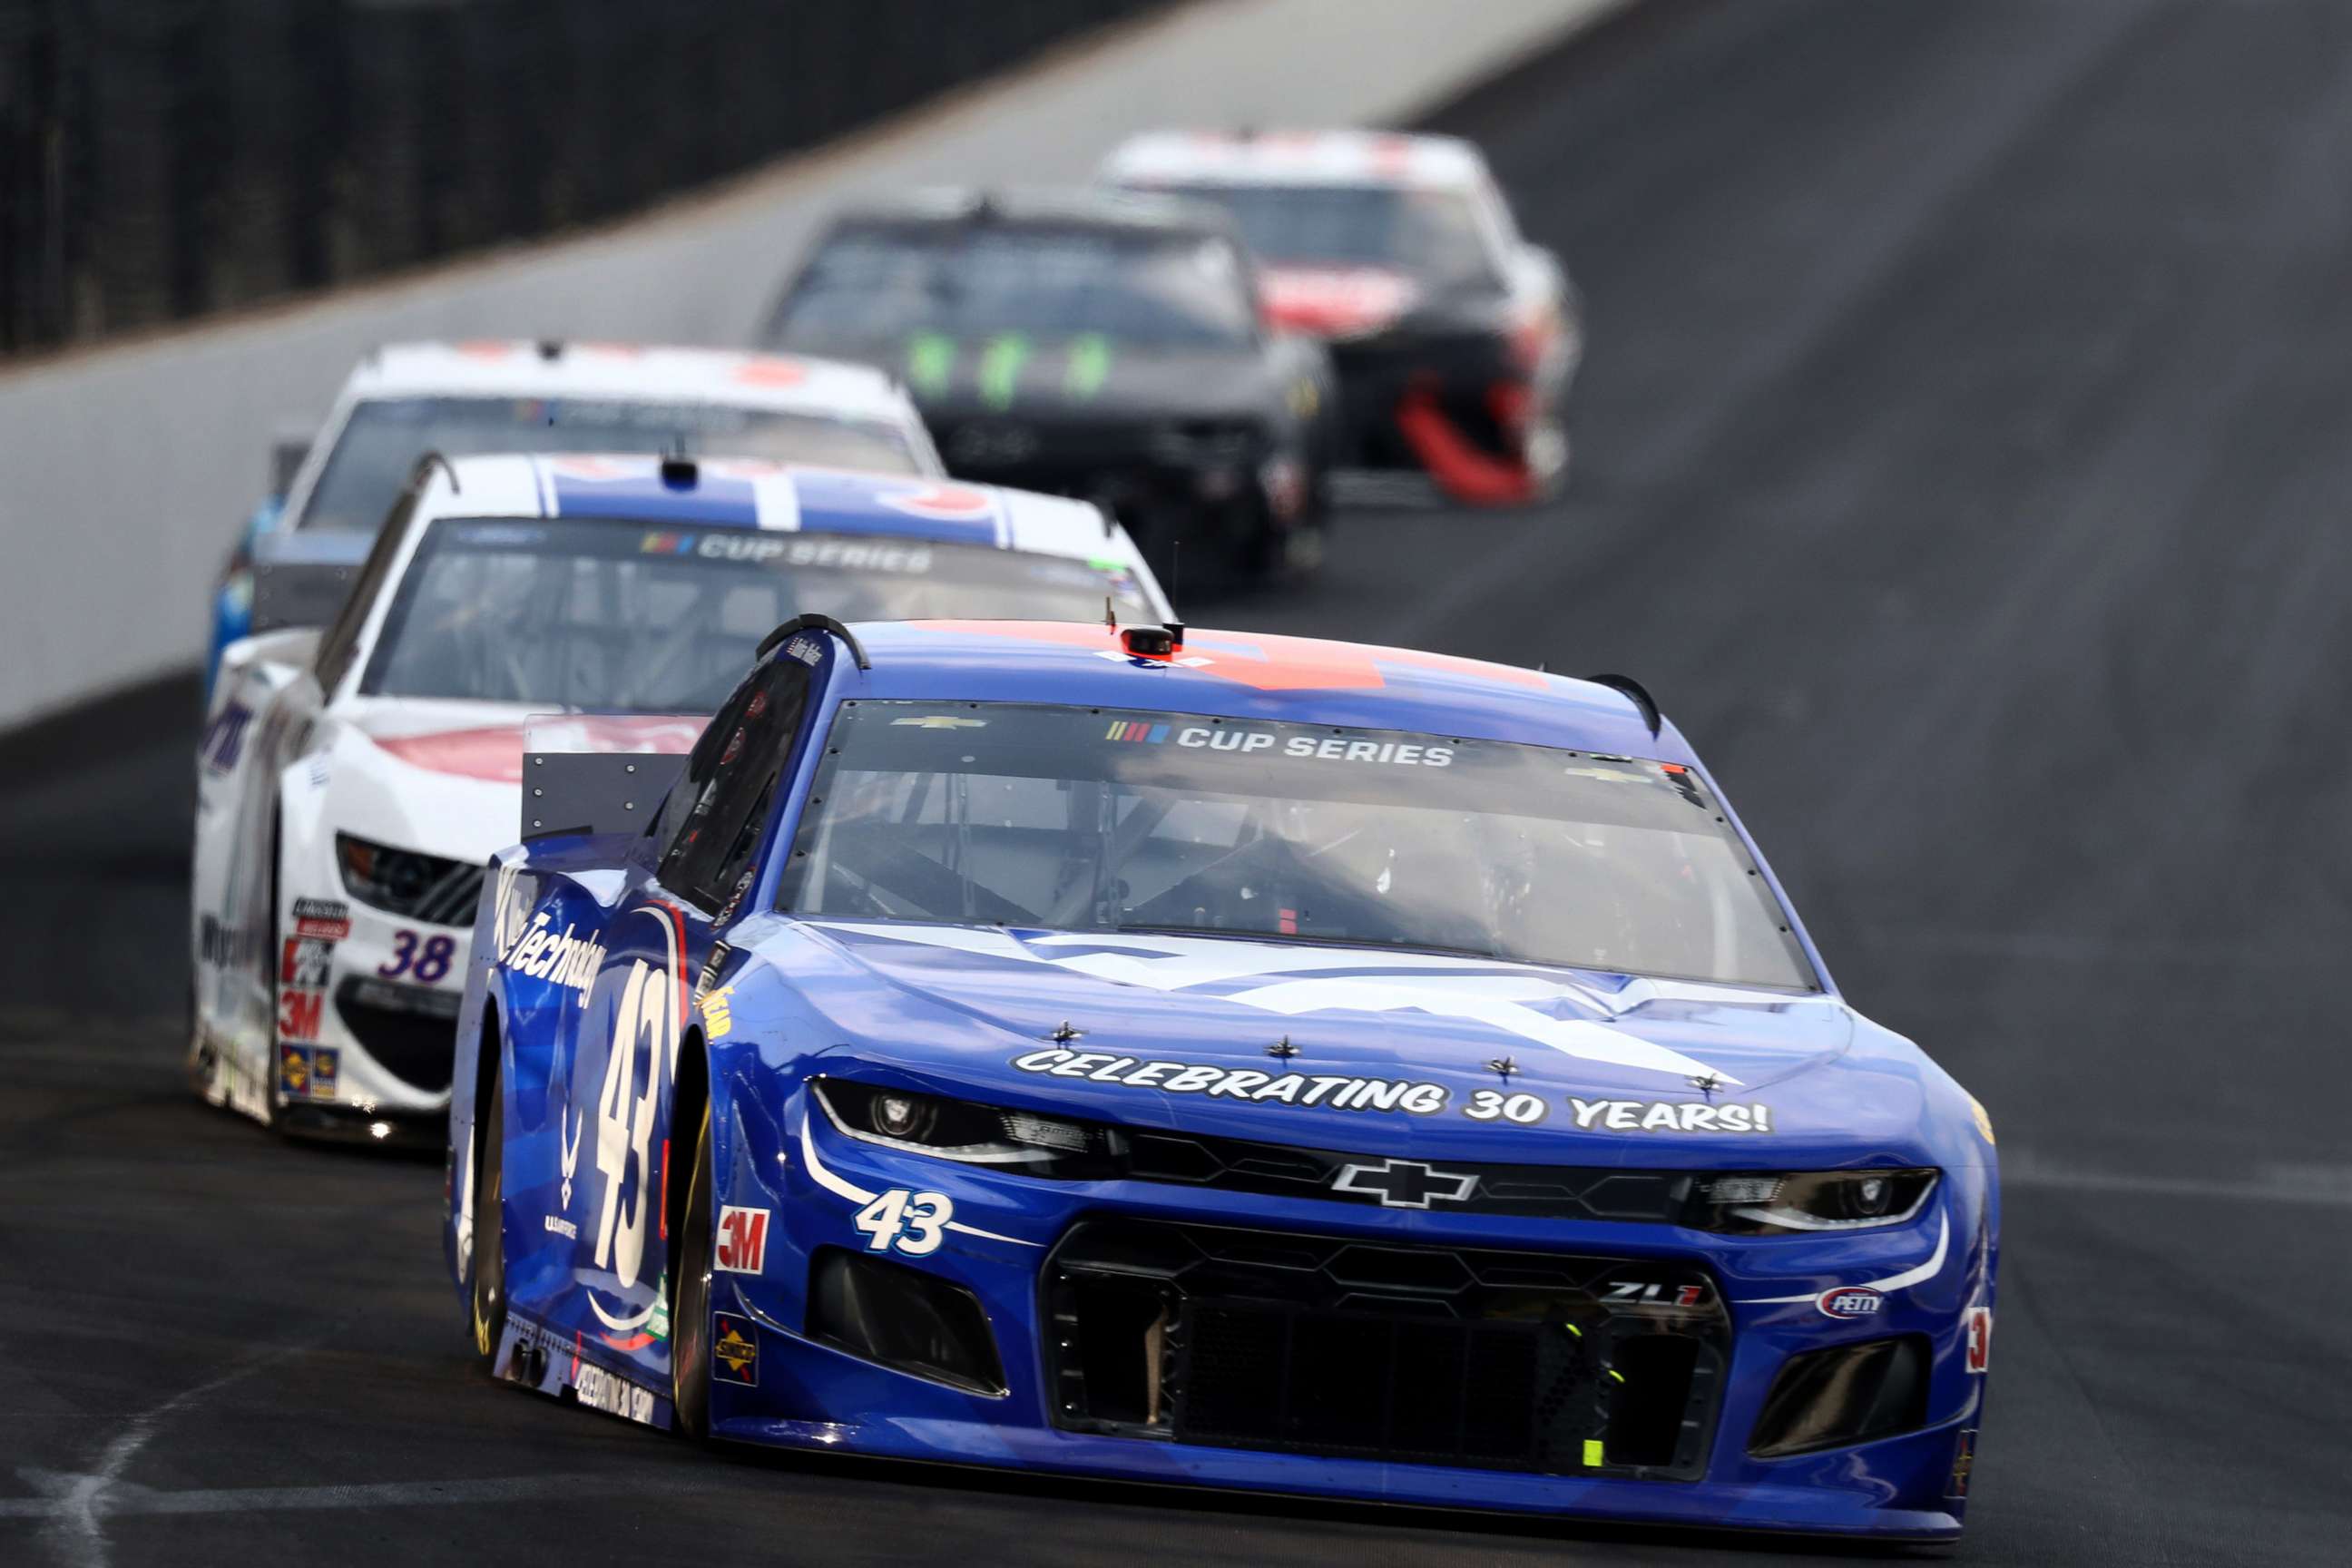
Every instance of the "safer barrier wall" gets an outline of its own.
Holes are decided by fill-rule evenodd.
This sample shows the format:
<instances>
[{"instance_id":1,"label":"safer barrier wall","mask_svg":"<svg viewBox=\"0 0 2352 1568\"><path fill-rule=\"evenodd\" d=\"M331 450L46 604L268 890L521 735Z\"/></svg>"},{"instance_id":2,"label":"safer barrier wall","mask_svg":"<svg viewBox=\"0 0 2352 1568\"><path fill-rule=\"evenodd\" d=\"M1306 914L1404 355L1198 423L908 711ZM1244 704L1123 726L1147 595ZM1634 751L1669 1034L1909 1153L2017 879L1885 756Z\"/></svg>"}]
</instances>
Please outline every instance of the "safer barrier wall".
<instances>
[{"instance_id":1,"label":"safer barrier wall","mask_svg":"<svg viewBox=\"0 0 2352 1568\"><path fill-rule=\"evenodd\" d=\"M289 416L316 416L358 355L373 343L410 338L520 335L737 343L746 341L784 268L826 211L852 192L947 182L1026 183L1086 177L1112 141L1150 125L1363 122L1401 120L1626 0L1484 0L1459 5L1416 0L1208 0L1146 16L898 121L599 233L424 272L0 375L0 725L193 662L201 647L208 586L263 480L268 432Z\"/></svg>"}]
</instances>

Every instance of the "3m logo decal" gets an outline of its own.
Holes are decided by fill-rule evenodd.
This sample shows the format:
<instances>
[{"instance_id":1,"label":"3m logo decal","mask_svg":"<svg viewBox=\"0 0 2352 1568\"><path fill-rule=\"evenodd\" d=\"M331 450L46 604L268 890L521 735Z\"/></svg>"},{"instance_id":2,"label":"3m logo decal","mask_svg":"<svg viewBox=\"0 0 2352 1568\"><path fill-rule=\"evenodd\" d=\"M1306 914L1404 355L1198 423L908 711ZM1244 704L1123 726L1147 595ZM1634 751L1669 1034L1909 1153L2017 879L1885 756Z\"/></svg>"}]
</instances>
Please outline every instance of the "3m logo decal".
<instances>
[{"instance_id":1,"label":"3m logo decal","mask_svg":"<svg viewBox=\"0 0 2352 1568\"><path fill-rule=\"evenodd\" d=\"M1992 1312L1988 1307L1970 1308L1964 1316L1967 1371L1972 1374L1985 1374L1989 1369L1990 1343L1992 1329Z\"/></svg>"},{"instance_id":2,"label":"3m logo decal","mask_svg":"<svg viewBox=\"0 0 2352 1568\"><path fill-rule=\"evenodd\" d=\"M720 1311L714 1314L712 1342L712 1375L717 1381L753 1387L758 1385L757 1358L758 1352L756 1327L750 1320Z\"/></svg>"},{"instance_id":3,"label":"3m logo decal","mask_svg":"<svg viewBox=\"0 0 2352 1568\"><path fill-rule=\"evenodd\" d=\"M323 1014L323 991L293 989L280 992L278 1006L278 1033L282 1040L307 1041L315 1039L320 1031Z\"/></svg>"},{"instance_id":4,"label":"3m logo decal","mask_svg":"<svg viewBox=\"0 0 2352 1568\"><path fill-rule=\"evenodd\" d=\"M719 1219L715 1268L720 1271L757 1275L763 1271L765 1244L772 1214L769 1209L725 1205Z\"/></svg>"}]
</instances>

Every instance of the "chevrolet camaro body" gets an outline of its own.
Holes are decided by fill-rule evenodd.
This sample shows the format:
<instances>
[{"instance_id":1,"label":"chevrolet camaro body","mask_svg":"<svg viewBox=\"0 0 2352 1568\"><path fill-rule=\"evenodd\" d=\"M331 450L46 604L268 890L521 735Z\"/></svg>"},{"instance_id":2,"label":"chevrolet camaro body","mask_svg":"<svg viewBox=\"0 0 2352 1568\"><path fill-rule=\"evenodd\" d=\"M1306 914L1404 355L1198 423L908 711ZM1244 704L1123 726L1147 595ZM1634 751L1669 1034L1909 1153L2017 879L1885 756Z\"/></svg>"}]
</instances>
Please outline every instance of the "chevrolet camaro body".
<instances>
[{"instance_id":1,"label":"chevrolet camaro body","mask_svg":"<svg viewBox=\"0 0 2352 1568\"><path fill-rule=\"evenodd\" d=\"M253 512L215 593L206 672L212 678L224 648L258 626L294 624L256 612L256 557L358 565L417 459L431 449L450 457L514 450L569 452L686 450L931 477L945 472L913 403L890 379L866 367L800 357L621 343L482 341L391 344L373 351L353 369L284 488Z\"/></svg>"},{"instance_id":2,"label":"chevrolet camaro body","mask_svg":"<svg viewBox=\"0 0 2352 1568\"><path fill-rule=\"evenodd\" d=\"M447 1256L495 1373L629 1418L737 1440L1156 1481L1648 1521L1935 1538L1960 1530L1990 1342L2000 1206L1990 1121L1939 1067L1842 1001L1769 872L1681 736L1625 689L1397 650L1194 630L1172 639L1095 627L921 623L780 635L708 728L658 818L639 833L545 837L502 852L478 915L451 1110Z\"/></svg>"},{"instance_id":3,"label":"chevrolet camaro body","mask_svg":"<svg viewBox=\"0 0 2352 1568\"><path fill-rule=\"evenodd\" d=\"M205 1097L299 1131L383 1138L442 1113L478 887L491 855L518 836L525 721L568 713L554 739L568 749L683 752L775 617L796 612L1101 615L1108 600L1133 615L1168 614L1165 601L1126 534L1087 504L914 475L853 473L732 458L666 465L649 457L477 457L420 467L334 626L232 642L199 754L193 921L192 1072Z\"/></svg>"}]
</instances>

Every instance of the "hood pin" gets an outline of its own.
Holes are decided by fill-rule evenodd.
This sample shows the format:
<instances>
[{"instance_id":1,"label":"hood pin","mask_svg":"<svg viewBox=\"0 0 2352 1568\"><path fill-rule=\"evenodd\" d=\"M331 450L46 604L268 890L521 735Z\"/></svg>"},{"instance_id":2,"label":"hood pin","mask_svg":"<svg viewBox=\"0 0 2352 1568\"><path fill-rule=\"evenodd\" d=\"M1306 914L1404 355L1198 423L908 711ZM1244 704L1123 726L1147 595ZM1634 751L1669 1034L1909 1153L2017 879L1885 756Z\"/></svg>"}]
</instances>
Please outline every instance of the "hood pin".
<instances>
[{"instance_id":1,"label":"hood pin","mask_svg":"<svg viewBox=\"0 0 2352 1568\"><path fill-rule=\"evenodd\" d=\"M1710 1097L1720 1085L1720 1079L1711 1072L1695 1076L1690 1080L1692 1086L1703 1094Z\"/></svg>"},{"instance_id":2,"label":"hood pin","mask_svg":"<svg viewBox=\"0 0 2352 1568\"><path fill-rule=\"evenodd\" d=\"M1055 1044L1065 1045L1083 1037L1085 1032L1075 1027L1068 1020L1065 1020L1048 1037Z\"/></svg>"},{"instance_id":3,"label":"hood pin","mask_svg":"<svg viewBox=\"0 0 2352 1568\"><path fill-rule=\"evenodd\" d=\"M1286 1034L1276 1042L1266 1047L1266 1055L1280 1059L1287 1059L1298 1054L1299 1048L1291 1042Z\"/></svg>"},{"instance_id":4,"label":"hood pin","mask_svg":"<svg viewBox=\"0 0 2352 1568\"><path fill-rule=\"evenodd\" d=\"M1490 1058L1486 1065L1507 1080L1517 1070L1515 1059L1507 1056Z\"/></svg>"}]
</instances>

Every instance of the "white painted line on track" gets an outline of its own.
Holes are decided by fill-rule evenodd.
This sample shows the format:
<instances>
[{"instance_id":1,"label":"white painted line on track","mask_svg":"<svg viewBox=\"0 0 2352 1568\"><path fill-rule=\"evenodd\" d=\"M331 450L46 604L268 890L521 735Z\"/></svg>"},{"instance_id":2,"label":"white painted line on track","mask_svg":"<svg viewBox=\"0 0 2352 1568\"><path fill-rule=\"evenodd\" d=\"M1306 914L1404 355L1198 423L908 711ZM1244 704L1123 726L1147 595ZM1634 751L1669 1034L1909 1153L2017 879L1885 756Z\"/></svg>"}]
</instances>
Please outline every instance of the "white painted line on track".
<instances>
[{"instance_id":1,"label":"white painted line on track","mask_svg":"<svg viewBox=\"0 0 2352 1568\"><path fill-rule=\"evenodd\" d=\"M61 1561L83 1568L106 1568L108 1558L102 1518L115 1510L122 1473L166 1419L262 1368L320 1342L315 1338L268 1348L208 1380L131 1417L104 1447L92 1472L77 1475L34 1471L19 1472L50 1494L40 1501L48 1521L41 1533Z\"/></svg>"}]
</instances>

